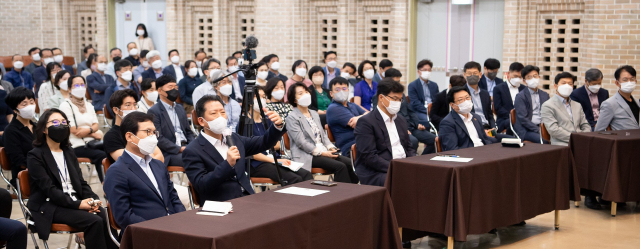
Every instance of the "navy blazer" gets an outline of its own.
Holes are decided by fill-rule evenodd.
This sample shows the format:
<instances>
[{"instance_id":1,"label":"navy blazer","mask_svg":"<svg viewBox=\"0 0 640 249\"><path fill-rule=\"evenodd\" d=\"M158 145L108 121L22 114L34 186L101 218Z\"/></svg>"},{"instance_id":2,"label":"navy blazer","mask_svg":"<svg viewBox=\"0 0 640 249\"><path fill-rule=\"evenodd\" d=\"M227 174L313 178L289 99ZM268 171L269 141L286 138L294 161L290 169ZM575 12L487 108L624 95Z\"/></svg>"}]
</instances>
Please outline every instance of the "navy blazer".
<instances>
[{"instance_id":1,"label":"navy blazer","mask_svg":"<svg viewBox=\"0 0 640 249\"><path fill-rule=\"evenodd\" d=\"M508 123L504 123L504 120L509 120L510 111L514 108L514 104L510 94L511 94L509 88L510 86L508 82L507 84L503 84L497 85L494 89L493 102L497 117L498 128L499 132L508 127ZM526 89L526 86L520 85L517 90L520 92Z\"/></svg>"},{"instance_id":2,"label":"navy blazer","mask_svg":"<svg viewBox=\"0 0 640 249\"><path fill-rule=\"evenodd\" d=\"M329 73L327 66L323 67L323 68L325 75L323 84L323 88L328 89L329 89L329 85L330 81L328 83L327 78L327 76ZM338 67L334 68L335 77L341 77L341 71Z\"/></svg>"},{"instance_id":3,"label":"navy blazer","mask_svg":"<svg viewBox=\"0 0 640 249\"><path fill-rule=\"evenodd\" d=\"M128 226L137 223L185 211L187 211L179 198L166 167L162 162L156 159L152 159L149 164L158 186L159 194L147 175L133 158L125 151L118 159L117 161L108 168L104 181L103 190L111 206L113 215L116 222L122 229L120 233L122 235Z\"/></svg>"},{"instance_id":4,"label":"navy blazer","mask_svg":"<svg viewBox=\"0 0 640 249\"><path fill-rule=\"evenodd\" d=\"M526 89L517 94L515 100L514 105L516 112L516 122L514 126L515 131L518 136L523 139L526 132L539 132L539 126L533 123L532 122L533 111L531 95L530 91ZM543 103L547 101L550 97L544 90L538 89L540 101L540 110Z\"/></svg>"},{"instance_id":5,"label":"navy blazer","mask_svg":"<svg viewBox=\"0 0 640 249\"><path fill-rule=\"evenodd\" d=\"M162 70L162 74L168 74L172 76L173 76L173 78L177 80L177 78L175 70L173 66L173 64L172 64L168 66L167 66ZM183 65L180 65L180 68L182 72L183 77L187 77L186 71ZM144 80L144 75L143 78Z\"/></svg>"},{"instance_id":6,"label":"navy blazer","mask_svg":"<svg viewBox=\"0 0 640 249\"><path fill-rule=\"evenodd\" d=\"M288 77L282 74L279 74L276 76L275 72L274 74L270 69L268 72L268 76L266 80L268 80L274 77L277 77L281 78L283 82L283 83L287 81L288 79Z\"/></svg>"},{"instance_id":7,"label":"navy blazer","mask_svg":"<svg viewBox=\"0 0 640 249\"><path fill-rule=\"evenodd\" d=\"M427 110L424 105L425 99L424 90L419 78L409 84L408 89L408 93L410 101L410 109L415 112L427 114ZM439 91L437 83L429 80L427 84L429 88L431 99L432 97L432 103Z\"/></svg>"},{"instance_id":8,"label":"navy blazer","mask_svg":"<svg viewBox=\"0 0 640 249\"><path fill-rule=\"evenodd\" d=\"M42 66L36 68L32 76L34 84L36 88L35 96L39 95L38 94L40 85L48 79L47 75L46 66ZM71 76L74 76L74 70L72 66L62 64L62 70L65 70L69 72Z\"/></svg>"},{"instance_id":9,"label":"navy blazer","mask_svg":"<svg viewBox=\"0 0 640 249\"><path fill-rule=\"evenodd\" d=\"M91 75L87 76L87 89L92 99L92 104L96 111L102 110L104 104L108 104L110 98L105 98L105 93L108 88L116 84L115 80L109 74L104 74L106 82L102 79L102 75L97 72L93 72ZM95 90L99 91L101 93L94 93Z\"/></svg>"},{"instance_id":10,"label":"navy blazer","mask_svg":"<svg viewBox=\"0 0 640 249\"><path fill-rule=\"evenodd\" d=\"M474 147L474 144L470 137L469 133L464 122L458 113L453 109L442 121L440 124L439 140L443 151L447 151L460 149ZM481 118L477 114L469 113L473 116L472 121L479 137L482 141L484 145L486 145L498 142L497 139L486 135L482 126Z\"/></svg>"},{"instance_id":11,"label":"navy blazer","mask_svg":"<svg viewBox=\"0 0 640 249\"><path fill-rule=\"evenodd\" d=\"M435 127L439 130L439 126L441 121L447 116L450 111L450 106L447 99L447 90L445 89L437 94L435 98L432 98L432 103L431 112L429 115L430 120Z\"/></svg>"},{"instance_id":12,"label":"navy blazer","mask_svg":"<svg viewBox=\"0 0 640 249\"><path fill-rule=\"evenodd\" d=\"M495 127L495 120L493 114L491 97L488 91L484 90L480 90L479 94L484 115L487 120L490 127L493 128ZM475 114L475 106L472 110ZM469 89L469 93L471 94L471 92ZM470 87L467 86L468 90Z\"/></svg>"},{"instance_id":13,"label":"navy blazer","mask_svg":"<svg viewBox=\"0 0 640 249\"><path fill-rule=\"evenodd\" d=\"M484 89L482 90L488 91L487 80L485 73L484 75L483 73L478 84L479 88ZM506 83L500 78L496 77L495 80L495 85L494 90L495 92L495 87L496 87L504 83ZM491 94L490 96L492 96Z\"/></svg>"},{"instance_id":14,"label":"navy blazer","mask_svg":"<svg viewBox=\"0 0 640 249\"><path fill-rule=\"evenodd\" d=\"M149 79L149 78L154 80L156 79L155 72L152 67L149 67L148 69L143 72L142 71L141 78L142 76L143 80L145 79ZM164 75L164 71L163 69L163 73ZM175 79L175 74L174 77Z\"/></svg>"},{"instance_id":15,"label":"navy blazer","mask_svg":"<svg viewBox=\"0 0 640 249\"><path fill-rule=\"evenodd\" d=\"M147 112L154 115L154 124L160 134L157 145L161 150L165 158L169 155L175 155L180 153L181 146L177 145L176 142L175 129L171 122L171 120L161 100L158 100ZM189 144L194 140L194 134L189 125L184 107L180 104L174 102L177 116L180 123L180 127Z\"/></svg>"},{"instance_id":16,"label":"navy blazer","mask_svg":"<svg viewBox=\"0 0 640 249\"><path fill-rule=\"evenodd\" d=\"M580 103L583 109L586 118L592 128L595 127L596 123L597 123L594 119L593 112L590 99L585 85L584 87L580 87L573 91L569 98ZM601 88L598 92L598 98L599 106L601 106L603 101L607 100L609 98L609 94L608 90Z\"/></svg>"},{"instance_id":17,"label":"navy blazer","mask_svg":"<svg viewBox=\"0 0 640 249\"><path fill-rule=\"evenodd\" d=\"M238 80L239 86L242 92L238 93L237 94L234 87L232 93L230 96L232 99L238 100L239 97L244 95L245 80L244 76L242 76L238 74ZM240 102L241 104L241 101L237 101Z\"/></svg>"},{"instance_id":18,"label":"navy blazer","mask_svg":"<svg viewBox=\"0 0 640 249\"><path fill-rule=\"evenodd\" d=\"M393 159L391 144L386 126L378 108L374 107L372 111L361 117L358 121L354 132L355 136L356 152L355 170L360 180L361 184L368 185L384 186L388 168L391 160ZM406 120L400 115L394 120L401 144L405 151L406 157L416 156L410 140Z\"/></svg>"},{"instance_id":19,"label":"navy blazer","mask_svg":"<svg viewBox=\"0 0 640 249\"><path fill-rule=\"evenodd\" d=\"M116 79L107 89L106 88L103 98L104 99L103 103L108 108L106 108L112 117L116 116L115 115L110 105L109 100L111 96L114 92L118 90L117 81ZM129 84L128 88L134 90L134 91L138 97L139 100L141 95L140 93L139 84L136 82L132 80ZM101 104L99 109L95 104L94 107L97 110L101 110L102 106ZM115 119L112 121L115 122Z\"/></svg>"},{"instance_id":20,"label":"navy blazer","mask_svg":"<svg viewBox=\"0 0 640 249\"><path fill-rule=\"evenodd\" d=\"M202 135L198 136L194 142L189 144L183 152L182 157L186 173L190 181L199 195L200 206L202 206L206 200L221 201L225 201L244 196L241 187L249 194L255 193L246 172L246 161L245 157L261 153L274 146L286 132L285 127L280 132L275 126L271 125L264 136L244 137L232 132L231 138L240 153L240 158L233 167L223 157L211 143Z\"/></svg>"}]
</instances>

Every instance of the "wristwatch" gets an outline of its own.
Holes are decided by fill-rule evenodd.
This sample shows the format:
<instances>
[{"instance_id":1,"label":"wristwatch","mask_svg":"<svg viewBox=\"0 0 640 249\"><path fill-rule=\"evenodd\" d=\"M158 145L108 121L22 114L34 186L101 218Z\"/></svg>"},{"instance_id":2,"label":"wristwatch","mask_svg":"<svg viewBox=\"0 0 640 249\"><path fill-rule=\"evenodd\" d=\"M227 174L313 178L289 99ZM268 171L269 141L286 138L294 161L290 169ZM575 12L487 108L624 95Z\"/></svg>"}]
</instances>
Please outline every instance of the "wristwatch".
<instances>
[{"instance_id":1,"label":"wristwatch","mask_svg":"<svg viewBox=\"0 0 640 249\"><path fill-rule=\"evenodd\" d=\"M88 134L90 134L94 133L94 129L93 131L92 127L90 127L90 133Z\"/></svg>"}]
</instances>

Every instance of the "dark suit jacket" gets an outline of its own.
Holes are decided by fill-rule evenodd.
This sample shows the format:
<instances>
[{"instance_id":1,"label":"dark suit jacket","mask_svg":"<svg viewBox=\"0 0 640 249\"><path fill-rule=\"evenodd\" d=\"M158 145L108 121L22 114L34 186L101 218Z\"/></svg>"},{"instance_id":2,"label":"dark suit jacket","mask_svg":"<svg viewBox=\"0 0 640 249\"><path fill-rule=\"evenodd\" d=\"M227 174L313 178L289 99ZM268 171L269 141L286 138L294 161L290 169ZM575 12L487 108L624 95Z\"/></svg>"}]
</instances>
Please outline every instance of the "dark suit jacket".
<instances>
[{"instance_id":1,"label":"dark suit jacket","mask_svg":"<svg viewBox=\"0 0 640 249\"><path fill-rule=\"evenodd\" d=\"M143 79L148 79L148 78L156 80L155 72L152 67L149 67L148 69L144 71L141 75ZM163 73L164 75L164 71L163 69ZM175 79L175 74L174 77Z\"/></svg>"},{"instance_id":2,"label":"dark suit jacket","mask_svg":"<svg viewBox=\"0 0 640 249\"><path fill-rule=\"evenodd\" d=\"M497 85L494 89L493 101L495 110L496 110L498 128L499 132L508 127L508 123L504 123L504 120L509 120L509 113L514 107L513 101L511 97L509 87L509 83ZM526 86L520 84L518 91L520 92L526 89Z\"/></svg>"},{"instance_id":3,"label":"dark suit jacket","mask_svg":"<svg viewBox=\"0 0 640 249\"><path fill-rule=\"evenodd\" d=\"M369 185L384 186L388 168L393 157L391 144L386 126L380 113L377 107L372 109L374 110L359 119L354 132L355 136L357 153L356 152L355 170L362 184ZM406 157L411 157L416 155L409 138L407 124L405 120L402 116L398 115L394 122L403 148L405 149Z\"/></svg>"},{"instance_id":4,"label":"dark suit jacket","mask_svg":"<svg viewBox=\"0 0 640 249\"><path fill-rule=\"evenodd\" d=\"M239 86L242 92L238 93L236 93L235 88L233 90L231 95L229 96L233 99L239 100L237 99L241 97L239 96L243 96L244 92L245 84L245 80L244 76L242 76L238 75L238 80ZM240 102L242 101L237 101Z\"/></svg>"},{"instance_id":5,"label":"dark suit jacket","mask_svg":"<svg viewBox=\"0 0 640 249\"><path fill-rule=\"evenodd\" d=\"M175 70L173 66L173 64L172 64L168 66L167 66L162 70L162 74L168 74L172 76L173 76L173 78L177 80L177 78ZM180 68L182 72L183 77L187 77L187 75L185 69L183 65L180 65ZM143 74L143 79L145 78Z\"/></svg>"},{"instance_id":6,"label":"dark suit jacket","mask_svg":"<svg viewBox=\"0 0 640 249\"><path fill-rule=\"evenodd\" d=\"M488 91L487 80L487 79L485 75L486 74L482 74L482 75L478 84L479 88L484 89L482 90ZM495 87L496 87L504 83L506 83L500 78L496 77L495 80L496 85L495 85L494 90L495 92Z\"/></svg>"},{"instance_id":7,"label":"dark suit jacket","mask_svg":"<svg viewBox=\"0 0 640 249\"><path fill-rule=\"evenodd\" d=\"M160 100L147 111L149 113L154 115L154 124L160 134L157 145L161 150L164 156L179 154L181 147L176 144L175 129L171 122L171 120L161 100ZM188 123L186 113L181 104L173 103L176 105L175 109L180 123L180 127L189 144L194 140L194 135Z\"/></svg>"},{"instance_id":8,"label":"dark suit jacket","mask_svg":"<svg viewBox=\"0 0 640 249\"><path fill-rule=\"evenodd\" d=\"M480 98L484 116L487 120L490 127L493 128L495 127L495 120L493 116L492 105L491 97L488 91L482 89L479 93ZM475 114L475 106L472 110ZM471 95L471 90L470 93Z\"/></svg>"},{"instance_id":9,"label":"dark suit jacket","mask_svg":"<svg viewBox=\"0 0 640 249\"><path fill-rule=\"evenodd\" d=\"M329 85L330 81L328 83L326 74L327 75L329 74L328 67L326 66L322 68L324 69L325 75L323 85L322 85L324 89L329 89ZM341 71L338 67L334 68L335 77L340 77Z\"/></svg>"},{"instance_id":10,"label":"dark suit jacket","mask_svg":"<svg viewBox=\"0 0 640 249\"><path fill-rule=\"evenodd\" d=\"M589 97L586 87L583 86L578 88L571 93L570 97L571 99L580 103L583 109L586 118L593 129L597 122L594 120L593 111L591 107L591 103ZM609 98L609 94L608 90L601 88L598 92L598 98L599 106L601 106L603 101L607 100Z\"/></svg>"},{"instance_id":11,"label":"dark suit jacket","mask_svg":"<svg viewBox=\"0 0 640 249\"><path fill-rule=\"evenodd\" d=\"M276 74L269 70L268 72L268 76L266 80L269 80L271 78L276 77ZM278 74L277 77L281 78L283 82L283 83L287 81L288 79L288 77L282 74Z\"/></svg>"},{"instance_id":12,"label":"dark suit jacket","mask_svg":"<svg viewBox=\"0 0 640 249\"><path fill-rule=\"evenodd\" d=\"M453 109L442 121L440 124L440 128L439 137L441 146L443 151L447 151L473 147L474 145L464 122L458 113ZM495 138L487 136L482 126L481 118L477 114L469 113L473 116L472 121L475 127L477 133L482 142L486 145L499 142Z\"/></svg>"},{"instance_id":13,"label":"dark suit jacket","mask_svg":"<svg viewBox=\"0 0 640 249\"><path fill-rule=\"evenodd\" d=\"M241 187L250 194L255 194L254 190L245 171L246 164L245 157L263 152L275 145L286 131L285 127L281 132L272 125L264 136L245 137L234 133L231 136L234 143L238 149L241 157L232 168L227 161L203 135L198 136L194 142L189 144L183 152L182 157L187 176L199 195L200 206L207 200L220 201L225 201L244 196Z\"/></svg>"},{"instance_id":14,"label":"dark suit jacket","mask_svg":"<svg viewBox=\"0 0 640 249\"><path fill-rule=\"evenodd\" d=\"M109 102L109 98L105 98L105 93L108 88L116 84L115 80L109 75L107 74L104 75L106 80L106 82L102 79L101 75L97 72L93 72L92 74L87 77L87 89L92 99L92 104L96 111L102 110L104 104L106 104ZM99 93L95 93L94 90L101 92Z\"/></svg>"},{"instance_id":15,"label":"dark suit jacket","mask_svg":"<svg viewBox=\"0 0 640 249\"><path fill-rule=\"evenodd\" d=\"M36 68L33 75L33 80L34 84L36 87L36 97L40 86L43 82L47 81L47 75L46 66L42 66ZM68 71L72 77L73 75L74 77L74 70L72 66L66 65L62 65L62 69Z\"/></svg>"},{"instance_id":16,"label":"dark suit jacket","mask_svg":"<svg viewBox=\"0 0 640 249\"><path fill-rule=\"evenodd\" d=\"M415 112L427 114L427 110L424 105L425 100L425 96L422 84L421 83L419 78L409 84L408 89L408 94L411 102L410 105L410 109ZM437 83L429 80L427 84L433 103L433 100L438 93L439 92Z\"/></svg>"},{"instance_id":17,"label":"dark suit jacket","mask_svg":"<svg viewBox=\"0 0 640 249\"><path fill-rule=\"evenodd\" d=\"M62 207L70 209L78 209L83 199L90 198L99 199L99 196L94 193L91 188L83 178L74 150L69 145L62 148L68 171L68 176L77 195L77 200L75 201L68 195L63 192L57 164L47 144L45 142L42 146L33 148L27 155L27 166L30 177L30 186L31 194L27 206L33 215L33 219L36 224L36 230L40 238L45 240L48 239L54 214L57 207Z\"/></svg>"},{"instance_id":18,"label":"dark suit jacket","mask_svg":"<svg viewBox=\"0 0 640 249\"><path fill-rule=\"evenodd\" d=\"M160 191L159 194L147 175L133 158L125 151L116 162L110 166L106 174L103 187L104 191L111 206L113 215L116 222L122 229L121 234L125 231L126 227L133 224L181 212L186 210L179 198L171 180L166 167L161 161L154 159L150 161L149 165L152 171Z\"/></svg>"},{"instance_id":19,"label":"dark suit jacket","mask_svg":"<svg viewBox=\"0 0 640 249\"><path fill-rule=\"evenodd\" d=\"M520 138L523 139L526 132L539 132L539 126L531 122L533 114L533 111L531 94L527 88L516 95L514 105L516 112L516 122L514 126L515 131ZM549 95L545 92L540 89L538 89L540 101L540 110L542 105L545 101L549 100Z\"/></svg>"},{"instance_id":20,"label":"dark suit jacket","mask_svg":"<svg viewBox=\"0 0 640 249\"><path fill-rule=\"evenodd\" d=\"M447 90L443 90L436 95L432 100L431 114L429 113L430 120L435 127L439 130L439 126L441 121L448 115L450 109L450 105L448 104L447 97Z\"/></svg>"}]
</instances>

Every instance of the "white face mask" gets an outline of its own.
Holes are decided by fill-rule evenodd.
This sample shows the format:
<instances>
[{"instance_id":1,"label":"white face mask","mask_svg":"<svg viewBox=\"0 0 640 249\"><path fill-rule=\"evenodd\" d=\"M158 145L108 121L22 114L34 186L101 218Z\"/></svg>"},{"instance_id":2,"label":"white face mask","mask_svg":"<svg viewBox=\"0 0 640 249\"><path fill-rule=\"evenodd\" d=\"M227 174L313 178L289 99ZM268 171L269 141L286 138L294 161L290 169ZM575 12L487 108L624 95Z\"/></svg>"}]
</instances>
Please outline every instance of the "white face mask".
<instances>
[{"instance_id":1,"label":"white face mask","mask_svg":"<svg viewBox=\"0 0 640 249\"><path fill-rule=\"evenodd\" d=\"M400 111L401 106L402 102L400 101L394 101L387 97L388 96L382 96L385 97L389 102L389 106L384 105L389 114L394 115Z\"/></svg>"},{"instance_id":2,"label":"white face mask","mask_svg":"<svg viewBox=\"0 0 640 249\"><path fill-rule=\"evenodd\" d=\"M271 64L271 69L275 71L278 71L280 67L280 63L279 62L275 62Z\"/></svg>"},{"instance_id":3,"label":"white face mask","mask_svg":"<svg viewBox=\"0 0 640 249\"><path fill-rule=\"evenodd\" d=\"M35 108L36 108L35 104L33 105L27 105L26 107L18 109L19 113L19 116L23 118L24 119L30 119L34 118L35 114Z\"/></svg>"},{"instance_id":4,"label":"white face mask","mask_svg":"<svg viewBox=\"0 0 640 249\"><path fill-rule=\"evenodd\" d=\"M156 101L158 97L158 93L157 91L153 91L151 92L147 92L147 100L151 101L152 102L156 102Z\"/></svg>"},{"instance_id":5,"label":"white face mask","mask_svg":"<svg viewBox=\"0 0 640 249\"><path fill-rule=\"evenodd\" d=\"M54 59L52 58L45 58L43 61L44 64L47 65L50 63L54 62Z\"/></svg>"},{"instance_id":6,"label":"white face mask","mask_svg":"<svg viewBox=\"0 0 640 249\"><path fill-rule=\"evenodd\" d=\"M72 95L77 98L83 98L85 96L86 92L86 88L84 87L79 87L72 89L71 92Z\"/></svg>"},{"instance_id":7,"label":"white face mask","mask_svg":"<svg viewBox=\"0 0 640 249\"><path fill-rule=\"evenodd\" d=\"M223 134L223 133L227 128L227 119L222 116L222 115L217 118L211 121L207 121L208 129L214 133L217 134Z\"/></svg>"},{"instance_id":8,"label":"white face mask","mask_svg":"<svg viewBox=\"0 0 640 249\"><path fill-rule=\"evenodd\" d=\"M136 48L132 49L129 51L129 55L131 56L135 56L138 55L138 51L139 53L138 49L134 49Z\"/></svg>"},{"instance_id":9,"label":"white face mask","mask_svg":"<svg viewBox=\"0 0 640 249\"><path fill-rule=\"evenodd\" d=\"M518 88L522 83L522 78L513 78L509 81L513 87Z\"/></svg>"},{"instance_id":10,"label":"white face mask","mask_svg":"<svg viewBox=\"0 0 640 249\"><path fill-rule=\"evenodd\" d=\"M209 77L212 81L214 77L220 70L221 69L213 69L212 70L211 69L209 73Z\"/></svg>"},{"instance_id":11,"label":"white face mask","mask_svg":"<svg viewBox=\"0 0 640 249\"><path fill-rule=\"evenodd\" d=\"M196 61L197 67L200 68L201 68L202 64L202 61Z\"/></svg>"},{"instance_id":12,"label":"white face mask","mask_svg":"<svg viewBox=\"0 0 640 249\"><path fill-rule=\"evenodd\" d=\"M330 61L327 63L327 65L330 69L331 68L335 68L337 66L337 62L334 60Z\"/></svg>"},{"instance_id":13,"label":"white face mask","mask_svg":"<svg viewBox=\"0 0 640 249\"><path fill-rule=\"evenodd\" d=\"M636 82L630 81L628 82L626 82L620 83L620 88L622 92L627 93L631 93L635 90L636 86Z\"/></svg>"},{"instance_id":14,"label":"white face mask","mask_svg":"<svg viewBox=\"0 0 640 249\"><path fill-rule=\"evenodd\" d=\"M268 76L268 71L261 71L257 73L257 77L262 80L266 80L266 79Z\"/></svg>"},{"instance_id":15,"label":"white face mask","mask_svg":"<svg viewBox=\"0 0 640 249\"><path fill-rule=\"evenodd\" d=\"M18 69L22 69L24 65L25 64L21 61L17 61L13 62L13 64L14 68Z\"/></svg>"},{"instance_id":16,"label":"white face mask","mask_svg":"<svg viewBox=\"0 0 640 249\"><path fill-rule=\"evenodd\" d=\"M315 76L317 77L313 77L312 80L313 84L318 85L322 85L324 82L324 77L322 76Z\"/></svg>"},{"instance_id":17,"label":"white face mask","mask_svg":"<svg viewBox=\"0 0 640 249\"><path fill-rule=\"evenodd\" d=\"M260 110L260 109L258 105L258 100L256 99L254 99L254 103L253 107L254 111L259 112ZM266 107L266 101L265 99L261 99L261 103L263 108Z\"/></svg>"},{"instance_id":18,"label":"white face mask","mask_svg":"<svg viewBox=\"0 0 640 249\"><path fill-rule=\"evenodd\" d=\"M367 79L371 79L373 78L375 73L373 69L368 69L370 70L367 70L363 72L363 76Z\"/></svg>"},{"instance_id":19,"label":"white face mask","mask_svg":"<svg viewBox=\"0 0 640 249\"><path fill-rule=\"evenodd\" d=\"M138 147L140 151L143 155L149 155L153 153L154 152L158 142L157 137L153 134L152 134L143 139L141 139L134 135L134 137L138 138L139 140L138 144L132 143Z\"/></svg>"},{"instance_id":20,"label":"white face mask","mask_svg":"<svg viewBox=\"0 0 640 249\"><path fill-rule=\"evenodd\" d=\"M311 103L311 95L307 93L306 93L300 97L297 101L297 104L304 107L308 107Z\"/></svg>"},{"instance_id":21,"label":"white face mask","mask_svg":"<svg viewBox=\"0 0 640 249\"><path fill-rule=\"evenodd\" d=\"M222 85L219 90L222 95L227 97L231 95L233 90L233 88L231 84L227 84L223 86Z\"/></svg>"},{"instance_id":22,"label":"white face mask","mask_svg":"<svg viewBox=\"0 0 640 249\"><path fill-rule=\"evenodd\" d=\"M98 63L97 68L98 71L102 72L106 71L107 67L107 64L105 63Z\"/></svg>"},{"instance_id":23,"label":"white face mask","mask_svg":"<svg viewBox=\"0 0 640 249\"><path fill-rule=\"evenodd\" d=\"M136 32L139 36L143 36L145 33L145 31L143 30L137 30Z\"/></svg>"},{"instance_id":24,"label":"white face mask","mask_svg":"<svg viewBox=\"0 0 640 249\"><path fill-rule=\"evenodd\" d=\"M539 83L539 79L535 78L531 78L533 79L526 80L526 82L528 86L528 88L532 89L536 89L538 87Z\"/></svg>"},{"instance_id":25,"label":"white face mask","mask_svg":"<svg viewBox=\"0 0 640 249\"><path fill-rule=\"evenodd\" d=\"M40 55L36 53L36 55L35 53L32 57L33 61L40 61L41 59Z\"/></svg>"},{"instance_id":26,"label":"white face mask","mask_svg":"<svg viewBox=\"0 0 640 249\"><path fill-rule=\"evenodd\" d=\"M238 70L238 67L236 66L229 66L228 68L228 72L231 73L232 73Z\"/></svg>"},{"instance_id":27,"label":"white face mask","mask_svg":"<svg viewBox=\"0 0 640 249\"><path fill-rule=\"evenodd\" d=\"M62 79L59 83L59 86L61 90L68 91L68 83L67 81L69 80L64 80L63 82Z\"/></svg>"},{"instance_id":28,"label":"white face mask","mask_svg":"<svg viewBox=\"0 0 640 249\"><path fill-rule=\"evenodd\" d=\"M422 80L427 81L429 78L431 74L431 72L429 71L422 71L420 75L420 78L421 76Z\"/></svg>"},{"instance_id":29,"label":"white face mask","mask_svg":"<svg viewBox=\"0 0 640 249\"><path fill-rule=\"evenodd\" d=\"M473 107L473 104L471 100L467 100L460 104L458 104L459 109L458 112L458 113L463 114L469 114L471 111Z\"/></svg>"},{"instance_id":30,"label":"white face mask","mask_svg":"<svg viewBox=\"0 0 640 249\"><path fill-rule=\"evenodd\" d=\"M341 77L347 79L349 79L351 75L349 73L345 72L343 73L341 73Z\"/></svg>"},{"instance_id":31,"label":"white face mask","mask_svg":"<svg viewBox=\"0 0 640 249\"><path fill-rule=\"evenodd\" d=\"M297 75L304 78L306 76L307 70L304 68L297 68L296 71L296 75Z\"/></svg>"},{"instance_id":32,"label":"white face mask","mask_svg":"<svg viewBox=\"0 0 640 249\"><path fill-rule=\"evenodd\" d=\"M123 113L121 117L118 113L118 117L119 115L121 119L123 119L129 114L138 110L121 110L121 109L119 110Z\"/></svg>"},{"instance_id":33,"label":"white face mask","mask_svg":"<svg viewBox=\"0 0 640 249\"><path fill-rule=\"evenodd\" d=\"M154 61L152 64L152 68L155 69L160 69L162 66L162 61L158 59L159 60Z\"/></svg>"},{"instance_id":34,"label":"white face mask","mask_svg":"<svg viewBox=\"0 0 640 249\"><path fill-rule=\"evenodd\" d=\"M148 68L150 66L148 62L149 61L144 61L143 60L142 65L144 68Z\"/></svg>"},{"instance_id":35,"label":"white face mask","mask_svg":"<svg viewBox=\"0 0 640 249\"><path fill-rule=\"evenodd\" d=\"M122 79L128 82L132 80L133 75L131 71L127 71L123 73L122 72L121 77Z\"/></svg>"},{"instance_id":36,"label":"white face mask","mask_svg":"<svg viewBox=\"0 0 640 249\"><path fill-rule=\"evenodd\" d=\"M171 61L173 64L177 64L181 61L180 60L179 56L175 55L177 56L173 56L171 57Z\"/></svg>"},{"instance_id":37,"label":"white face mask","mask_svg":"<svg viewBox=\"0 0 640 249\"><path fill-rule=\"evenodd\" d=\"M336 93L334 92L333 96L335 101L339 103L343 103L347 101L349 93L348 91L341 91Z\"/></svg>"},{"instance_id":38,"label":"white face mask","mask_svg":"<svg viewBox=\"0 0 640 249\"><path fill-rule=\"evenodd\" d=\"M62 63L63 59L63 55L55 55L54 57L54 61L58 63Z\"/></svg>"},{"instance_id":39,"label":"white face mask","mask_svg":"<svg viewBox=\"0 0 640 249\"><path fill-rule=\"evenodd\" d=\"M601 86L602 85L589 85L588 87L589 91L593 92L591 93L596 93L600 90Z\"/></svg>"},{"instance_id":40,"label":"white face mask","mask_svg":"<svg viewBox=\"0 0 640 249\"><path fill-rule=\"evenodd\" d=\"M198 68L190 68L188 71L188 75L194 77L196 76L198 72Z\"/></svg>"},{"instance_id":41,"label":"white face mask","mask_svg":"<svg viewBox=\"0 0 640 249\"><path fill-rule=\"evenodd\" d=\"M283 90L276 90L271 93L272 97L277 100L282 100L285 94L285 91Z\"/></svg>"},{"instance_id":42,"label":"white face mask","mask_svg":"<svg viewBox=\"0 0 640 249\"><path fill-rule=\"evenodd\" d=\"M557 91L557 93L561 96L566 98L569 97L573 90L573 88L572 86L567 84L563 84L563 85L558 86Z\"/></svg>"}]
</instances>

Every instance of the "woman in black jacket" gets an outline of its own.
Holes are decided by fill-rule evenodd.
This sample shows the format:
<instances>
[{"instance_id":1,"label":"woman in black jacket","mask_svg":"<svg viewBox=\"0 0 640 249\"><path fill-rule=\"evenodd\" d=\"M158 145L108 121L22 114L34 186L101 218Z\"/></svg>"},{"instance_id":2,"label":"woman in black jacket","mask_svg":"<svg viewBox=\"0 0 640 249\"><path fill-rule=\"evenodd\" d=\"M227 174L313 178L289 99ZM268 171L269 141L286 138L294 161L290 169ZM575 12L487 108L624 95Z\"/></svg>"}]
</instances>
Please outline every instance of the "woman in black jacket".
<instances>
[{"instance_id":1,"label":"woman in black jacket","mask_svg":"<svg viewBox=\"0 0 640 249\"><path fill-rule=\"evenodd\" d=\"M69 145L70 129L66 115L58 109L53 108L43 113L37 124L33 134L37 134L33 143L34 148L27 154L27 167L29 172L31 193L27 206L31 212L39 237L44 240L48 239L52 223L65 224L84 232L85 244L87 249L98 248L118 248L109 237L105 209L101 207L99 198L83 178L74 150Z\"/></svg>"}]
</instances>

